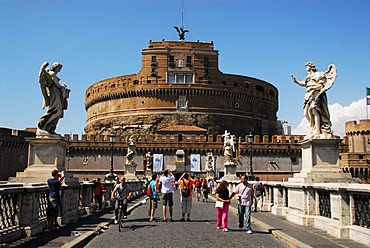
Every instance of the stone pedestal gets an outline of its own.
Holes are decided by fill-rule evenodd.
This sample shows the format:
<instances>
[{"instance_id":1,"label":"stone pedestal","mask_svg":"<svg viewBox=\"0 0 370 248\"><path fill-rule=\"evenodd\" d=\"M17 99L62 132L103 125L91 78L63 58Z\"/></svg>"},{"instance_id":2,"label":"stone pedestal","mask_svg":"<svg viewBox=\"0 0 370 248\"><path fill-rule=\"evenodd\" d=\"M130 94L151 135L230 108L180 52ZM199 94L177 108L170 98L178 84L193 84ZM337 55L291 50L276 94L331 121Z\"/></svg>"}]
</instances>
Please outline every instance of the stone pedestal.
<instances>
[{"instance_id":1,"label":"stone pedestal","mask_svg":"<svg viewBox=\"0 0 370 248\"><path fill-rule=\"evenodd\" d=\"M236 175L236 164L233 162L225 162L224 165L224 174L225 176L221 179L223 180L230 181L239 180L239 179Z\"/></svg>"},{"instance_id":2,"label":"stone pedestal","mask_svg":"<svg viewBox=\"0 0 370 248\"><path fill-rule=\"evenodd\" d=\"M9 182L34 183L46 183L47 179L51 178L51 171L55 169L61 171L65 171L66 146L68 142L58 137L53 138L25 138L29 143L28 163L28 167L22 172L17 172L16 177L9 178ZM79 182L74 179L71 173L64 172L65 179L65 183L68 184L75 182Z\"/></svg>"},{"instance_id":3,"label":"stone pedestal","mask_svg":"<svg viewBox=\"0 0 370 248\"><path fill-rule=\"evenodd\" d=\"M215 172L213 170L209 170L208 172L207 170L207 178L209 179L213 179L215 175Z\"/></svg>"},{"instance_id":4,"label":"stone pedestal","mask_svg":"<svg viewBox=\"0 0 370 248\"><path fill-rule=\"evenodd\" d=\"M138 180L137 176L136 175L136 169L137 165L134 161L130 161L130 162L125 164L124 167L125 165L125 176L126 180Z\"/></svg>"},{"instance_id":5,"label":"stone pedestal","mask_svg":"<svg viewBox=\"0 0 370 248\"><path fill-rule=\"evenodd\" d=\"M302 168L300 173L295 173L293 178L289 178L287 182L300 183L309 183L313 182L320 183L327 183L331 182L342 183L347 183L356 182L349 173L344 173L340 170L339 165L339 144L341 141L341 139L314 139L310 140L305 140L301 142L302 148Z\"/></svg>"},{"instance_id":6,"label":"stone pedestal","mask_svg":"<svg viewBox=\"0 0 370 248\"><path fill-rule=\"evenodd\" d=\"M144 175L150 182L153 173L152 169L147 168L145 171Z\"/></svg>"}]
</instances>

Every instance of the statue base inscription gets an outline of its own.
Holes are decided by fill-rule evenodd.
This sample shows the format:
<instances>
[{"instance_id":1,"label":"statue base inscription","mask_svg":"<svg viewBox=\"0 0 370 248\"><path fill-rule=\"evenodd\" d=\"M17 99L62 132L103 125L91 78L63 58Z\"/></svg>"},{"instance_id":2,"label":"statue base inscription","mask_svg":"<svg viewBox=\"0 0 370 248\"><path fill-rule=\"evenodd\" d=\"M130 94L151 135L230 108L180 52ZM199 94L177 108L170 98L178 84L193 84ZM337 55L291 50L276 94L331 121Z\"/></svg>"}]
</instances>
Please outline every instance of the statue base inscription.
<instances>
[{"instance_id":1,"label":"statue base inscription","mask_svg":"<svg viewBox=\"0 0 370 248\"><path fill-rule=\"evenodd\" d=\"M293 178L289 178L287 182L298 183L309 183L313 182L320 183L327 183L331 182L342 183L353 183L357 182L355 178L354 180L349 173L344 173L340 170L339 165L339 144L341 141L341 139L313 139L309 140L305 140L301 142L302 148L302 169L299 173L295 173Z\"/></svg>"}]
</instances>

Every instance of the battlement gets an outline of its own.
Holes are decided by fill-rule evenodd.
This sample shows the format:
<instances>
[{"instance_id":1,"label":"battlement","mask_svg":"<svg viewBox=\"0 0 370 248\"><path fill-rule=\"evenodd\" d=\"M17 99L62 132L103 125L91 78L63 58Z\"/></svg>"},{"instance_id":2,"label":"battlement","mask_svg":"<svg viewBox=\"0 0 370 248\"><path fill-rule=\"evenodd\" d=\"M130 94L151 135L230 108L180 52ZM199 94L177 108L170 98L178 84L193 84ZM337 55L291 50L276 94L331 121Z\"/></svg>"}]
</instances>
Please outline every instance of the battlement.
<instances>
[{"instance_id":1,"label":"battlement","mask_svg":"<svg viewBox=\"0 0 370 248\"><path fill-rule=\"evenodd\" d=\"M360 135L369 135L370 131L370 120L360 120L358 124L357 121L350 121L345 123L345 131L347 136Z\"/></svg>"}]
</instances>

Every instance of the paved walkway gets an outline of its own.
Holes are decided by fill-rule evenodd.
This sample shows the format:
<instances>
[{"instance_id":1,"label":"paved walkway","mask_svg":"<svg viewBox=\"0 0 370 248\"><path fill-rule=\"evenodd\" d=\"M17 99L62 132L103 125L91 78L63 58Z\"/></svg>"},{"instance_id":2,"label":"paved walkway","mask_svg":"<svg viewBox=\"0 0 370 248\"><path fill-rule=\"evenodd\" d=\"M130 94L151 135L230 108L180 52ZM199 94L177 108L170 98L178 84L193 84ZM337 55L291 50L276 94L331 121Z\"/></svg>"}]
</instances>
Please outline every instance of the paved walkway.
<instances>
[{"instance_id":1,"label":"paved walkway","mask_svg":"<svg viewBox=\"0 0 370 248\"><path fill-rule=\"evenodd\" d=\"M226 233L216 229L216 215L214 207L214 197L210 198L209 202L198 202L193 196L192 222L180 222L180 206L178 192L174 197L175 202L174 209L174 222L164 223L160 221L162 216L160 203L156 215L158 221L154 223L149 223L147 217L147 205L140 206L145 197L139 198L129 204L129 210L135 208L124 224L123 232L118 233L118 226L113 224L113 209L109 208L84 218L77 223L68 225L56 231L20 240L9 245L8 247L120 247L192 247L196 245L200 247L320 247L348 247L361 248L365 246L347 239L337 239L316 228L299 226L286 221L281 217L273 215L268 212L258 212L252 214L252 222L253 234L246 234L245 230L237 228L236 202L233 202L229 214L229 228L230 232ZM72 236L71 232L80 232L82 236Z\"/></svg>"}]
</instances>

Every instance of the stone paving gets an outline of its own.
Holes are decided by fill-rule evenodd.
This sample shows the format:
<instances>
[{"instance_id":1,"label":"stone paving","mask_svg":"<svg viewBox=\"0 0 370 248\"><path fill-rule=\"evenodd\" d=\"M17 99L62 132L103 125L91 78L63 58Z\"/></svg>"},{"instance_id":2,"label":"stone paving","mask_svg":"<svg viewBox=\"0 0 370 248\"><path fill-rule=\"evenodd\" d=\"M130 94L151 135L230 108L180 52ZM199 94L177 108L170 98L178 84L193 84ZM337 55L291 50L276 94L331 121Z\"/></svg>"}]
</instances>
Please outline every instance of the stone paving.
<instances>
[{"instance_id":1,"label":"stone paving","mask_svg":"<svg viewBox=\"0 0 370 248\"><path fill-rule=\"evenodd\" d=\"M191 218L191 222L181 222L181 211L178 191L174 196L174 222L162 222L162 204L159 204L156 214L157 221L153 223L148 222L148 205L139 206L126 220L120 233L118 230L118 226L113 224L104 233L94 238L86 247L186 247L285 247L289 247L267 232L260 229L256 226L252 225L254 233L248 235L244 229L239 229L236 213L229 211L229 232L216 229L216 213L213 200L207 202L197 201L193 195L193 204Z\"/></svg>"}]
</instances>

